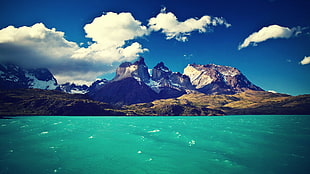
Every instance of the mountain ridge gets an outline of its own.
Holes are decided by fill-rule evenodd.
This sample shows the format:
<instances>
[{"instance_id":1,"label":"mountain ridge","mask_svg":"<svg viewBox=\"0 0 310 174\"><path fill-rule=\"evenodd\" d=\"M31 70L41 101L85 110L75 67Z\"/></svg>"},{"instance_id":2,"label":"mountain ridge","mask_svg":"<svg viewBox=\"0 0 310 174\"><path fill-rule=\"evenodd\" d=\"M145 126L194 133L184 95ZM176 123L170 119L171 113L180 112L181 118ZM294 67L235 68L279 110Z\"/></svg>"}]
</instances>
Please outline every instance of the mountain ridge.
<instances>
[{"instance_id":1,"label":"mountain ridge","mask_svg":"<svg viewBox=\"0 0 310 174\"><path fill-rule=\"evenodd\" d=\"M264 91L261 88L253 84L238 70L232 67L211 64L203 65L190 64L184 69L184 73L182 74L178 72L173 72L162 62L158 63L152 70L152 75L149 74L147 65L146 65L143 57L140 57L135 63L128 62L124 62L117 68L115 77L104 85L96 89L89 92L88 94L92 99L104 102L115 104L125 105L145 102L149 102L153 100L179 97L185 94L200 92L211 95L218 94L234 94L246 91L247 90L253 90ZM146 96L144 100L140 96ZM132 78L133 80L128 80L128 78ZM126 91L132 94L127 94ZM121 81L127 81L122 83ZM134 80L139 83L134 82Z\"/></svg>"}]
</instances>

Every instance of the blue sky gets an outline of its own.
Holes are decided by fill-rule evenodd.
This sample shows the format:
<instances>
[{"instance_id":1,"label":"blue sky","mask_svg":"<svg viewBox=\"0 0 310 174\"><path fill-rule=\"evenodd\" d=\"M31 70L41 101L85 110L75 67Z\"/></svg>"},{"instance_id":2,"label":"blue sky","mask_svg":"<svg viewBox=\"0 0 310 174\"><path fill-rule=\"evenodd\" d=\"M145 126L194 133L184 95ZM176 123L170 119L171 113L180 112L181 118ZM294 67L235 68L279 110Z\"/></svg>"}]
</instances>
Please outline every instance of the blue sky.
<instances>
[{"instance_id":1,"label":"blue sky","mask_svg":"<svg viewBox=\"0 0 310 174\"><path fill-rule=\"evenodd\" d=\"M64 1L52 0L38 1L34 0L20 1L11 0L1 2L0 13L0 61L12 60L27 66L44 66L50 69L59 81L90 82L98 77L112 77L116 67L123 61L133 61L140 55L144 57L149 68L154 67L158 62L163 61L173 71L183 72L188 63L205 64L211 63L236 67L247 76L250 81L266 90L272 90L293 95L304 94L310 94L310 57L310 1L306 0L219 0L215 1L203 0L157 0L151 1L133 0L129 1L119 0L108 1L102 0L95 1L91 0L86 1L70 0ZM120 34L116 36L110 33L114 32ZM111 26L107 22L116 24Z\"/></svg>"}]
</instances>

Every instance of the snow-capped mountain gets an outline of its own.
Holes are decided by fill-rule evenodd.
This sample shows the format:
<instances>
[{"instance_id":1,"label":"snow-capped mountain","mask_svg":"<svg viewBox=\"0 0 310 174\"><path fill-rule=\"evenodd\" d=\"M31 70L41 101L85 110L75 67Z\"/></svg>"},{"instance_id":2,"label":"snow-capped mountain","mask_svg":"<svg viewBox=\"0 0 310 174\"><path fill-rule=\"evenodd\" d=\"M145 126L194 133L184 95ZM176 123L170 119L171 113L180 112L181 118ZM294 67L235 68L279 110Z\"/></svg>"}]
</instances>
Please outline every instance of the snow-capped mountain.
<instances>
[{"instance_id":1,"label":"snow-capped mountain","mask_svg":"<svg viewBox=\"0 0 310 174\"><path fill-rule=\"evenodd\" d=\"M30 88L47 89L51 90L56 88L58 86L57 81L49 70L45 68L24 68L14 64L5 63L7 64L0 64L0 89L9 89L26 88Z\"/></svg>"},{"instance_id":2,"label":"snow-capped mountain","mask_svg":"<svg viewBox=\"0 0 310 174\"><path fill-rule=\"evenodd\" d=\"M129 104L145 102L149 102L158 99L175 98L187 93L201 92L207 94L233 94L245 91L250 89L259 91L263 90L251 83L238 69L231 67L211 64L205 65L200 65L192 64L187 66L184 70L184 74L173 72L161 62L156 65L152 70L152 75L149 74L147 65L145 63L142 57L139 60L133 63L127 62L121 64L117 69L114 79L90 91L87 95L96 100L112 103L125 104Z\"/></svg>"},{"instance_id":3,"label":"snow-capped mountain","mask_svg":"<svg viewBox=\"0 0 310 174\"><path fill-rule=\"evenodd\" d=\"M205 65L189 64L184 70L184 74L189 77L191 82L195 87L198 91L207 94L233 94L243 92L250 89L251 90L262 91L262 89L252 83L237 69L232 67L219 65L209 64Z\"/></svg>"},{"instance_id":4,"label":"snow-capped mountain","mask_svg":"<svg viewBox=\"0 0 310 174\"><path fill-rule=\"evenodd\" d=\"M187 93L187 91L193 90L195 89L191 83L189 77L186 76L179 73L175 73L171 71L165 66L163 62L160 63L155 66L152 71L152 75L151 77L148 71L148 68L144 61L144 58L140 57L140 59L133 63L127 62L123 63L117 68L115 77L105 85L98 88L90 91L88 94L90 97L96 100L112 103L127 104L146 102L152 101L156 99L163 99L177 97Z\"/></svg>"},{"instance_id":5,"label":"snow-capped mountain","mask_svg":"<svg viewBox=\"0 0 310 174\"><path fill-rule=\"evenodd\" d=\"M96 90L107 83L108 83L108 80L106 79L100 79L102 80L97 80L90 85L92 86L83 85L79 85L72 83L66 82L68 83L62 84L61 84L55 89L61 91L62 91L66 93L73 94L85 94L91 91Z\"/></svg>"}]
</instances>

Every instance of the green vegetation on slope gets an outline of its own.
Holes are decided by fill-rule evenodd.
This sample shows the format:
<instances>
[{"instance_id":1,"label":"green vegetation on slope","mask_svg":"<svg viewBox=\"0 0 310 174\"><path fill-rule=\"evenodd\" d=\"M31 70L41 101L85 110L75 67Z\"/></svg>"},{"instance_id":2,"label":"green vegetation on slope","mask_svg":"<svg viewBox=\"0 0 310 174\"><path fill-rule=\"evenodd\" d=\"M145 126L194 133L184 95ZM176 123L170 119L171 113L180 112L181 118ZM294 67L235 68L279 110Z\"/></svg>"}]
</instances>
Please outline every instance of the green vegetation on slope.
<instances>
[{"instance_id":1,"label":"green vegetation on slope","mask_svg":"<svg viewBox=\"0 0 310 174\"><path fill-rule=\"evenodd\" d=\"M29 89L20 89L16 90L0 90L0 115L59 115L118 115L124 115L124 113L116 110L110 105L105 103L95 101L88 99L86 95L71 94L67 94L62 92L51 90Z\"/></svg>"},{"instance_id":2,"label":"green vegetation on slope","mask_svg":"<svg viewBox=\"0 0 310 174\"><path fill-rule=\"evenodd\" d=\"M200 93L186 94L180 97L173 99L168 99L158 100L145 104L137 104L124 107L137 115L209 115L246 115L269 114L310 114L310 95L292 96L281 94L262 91L255 91L249 90L245 92L232 95L207 95Z\"/></svg>"}]
</instances>

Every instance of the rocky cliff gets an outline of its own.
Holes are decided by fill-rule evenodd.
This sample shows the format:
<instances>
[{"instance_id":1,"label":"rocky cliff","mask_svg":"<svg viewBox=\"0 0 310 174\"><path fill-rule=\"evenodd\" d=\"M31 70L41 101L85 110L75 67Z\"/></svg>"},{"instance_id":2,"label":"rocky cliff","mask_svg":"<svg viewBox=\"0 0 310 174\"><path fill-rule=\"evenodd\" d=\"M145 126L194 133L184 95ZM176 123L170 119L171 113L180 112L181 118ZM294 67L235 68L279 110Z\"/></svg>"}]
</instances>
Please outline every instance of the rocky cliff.
<instances>
[{"instance_id":1,"label":"rocky cliff","mask_svg":"<svg viewBox=\"0 0 310 174\"><path fill-rule=\"evenodd\" d=\"M195 87L198 91L207 94L233 94L243 92L247 90L251 90L262 91L261 88L253 84L237 69L232 67L210 64L205 65L189 64L184 70L184 74L188 76L191 82Z\"/></svg>"}]
</instances>

